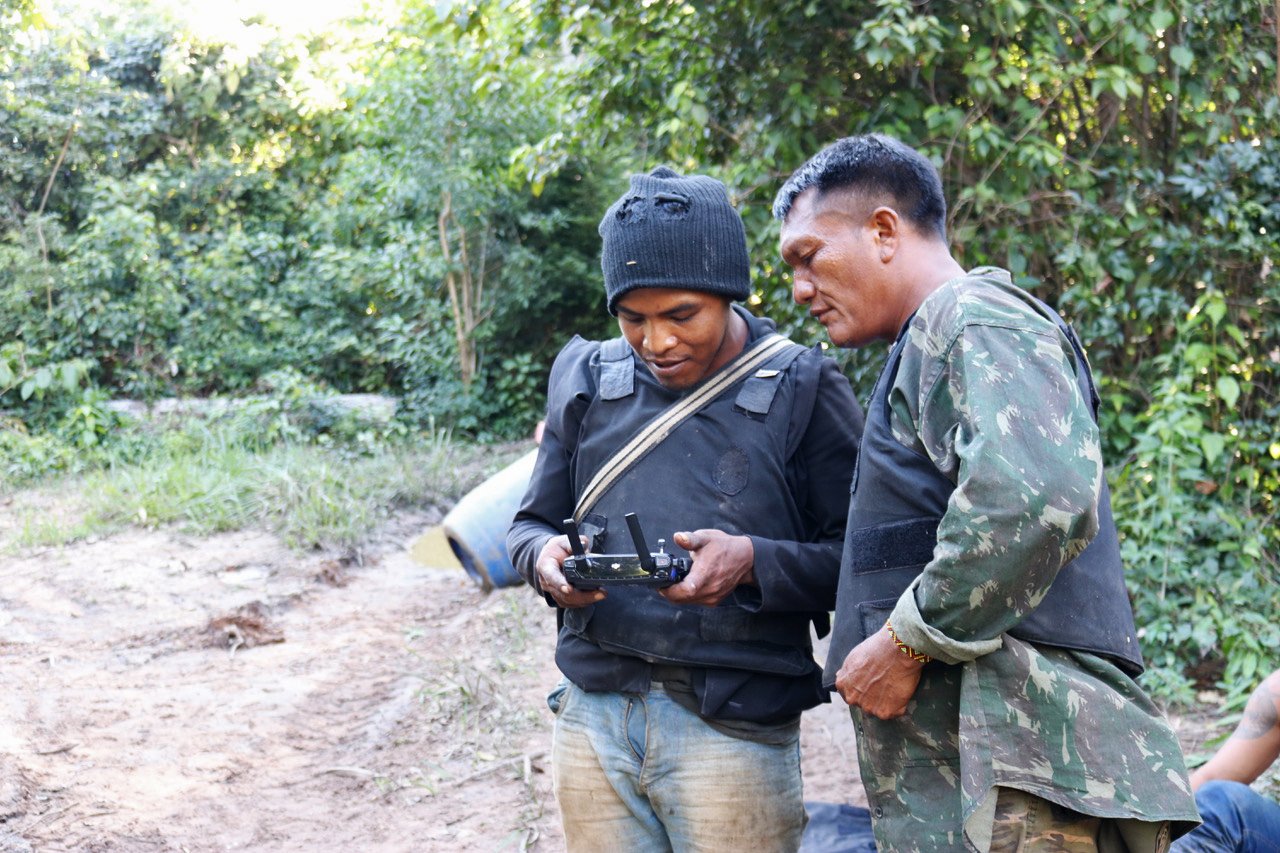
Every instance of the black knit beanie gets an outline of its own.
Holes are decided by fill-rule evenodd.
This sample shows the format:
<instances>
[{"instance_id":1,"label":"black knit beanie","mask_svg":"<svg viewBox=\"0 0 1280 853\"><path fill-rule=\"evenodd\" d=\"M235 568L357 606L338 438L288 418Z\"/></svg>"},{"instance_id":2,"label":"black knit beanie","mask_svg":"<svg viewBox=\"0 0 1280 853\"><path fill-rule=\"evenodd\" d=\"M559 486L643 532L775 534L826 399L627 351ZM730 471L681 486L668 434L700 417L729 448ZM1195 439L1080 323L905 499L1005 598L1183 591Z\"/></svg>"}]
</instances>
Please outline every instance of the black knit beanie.
<instances>
[{"instance_id":1,"label":"black knit beanie","mask_svg":"<svg viewBox=\"0 0 1280 853\"><path fill-rule=\"evenodd\" d=\"M690 289L722 294L736 300L745 300L750 294L749 262L742 219L730 203L723 183L707 176L681 176L667 167L658 167L648 174L631 175L629 191L608 209L598 229L603 239L602 264L609 312L616 316L616 304L622 296L633 289L651 287Z\"/></svg>"}]
</instances>

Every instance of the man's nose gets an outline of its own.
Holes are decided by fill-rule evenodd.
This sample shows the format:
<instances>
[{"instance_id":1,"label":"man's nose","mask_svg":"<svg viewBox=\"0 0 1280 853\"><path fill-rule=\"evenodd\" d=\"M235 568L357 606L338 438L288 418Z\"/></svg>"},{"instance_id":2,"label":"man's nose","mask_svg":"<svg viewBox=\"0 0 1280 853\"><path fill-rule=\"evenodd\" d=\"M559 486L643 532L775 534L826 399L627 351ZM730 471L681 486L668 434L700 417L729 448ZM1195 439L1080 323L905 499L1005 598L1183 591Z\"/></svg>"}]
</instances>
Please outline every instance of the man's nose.
<instances>
[{"instance_id":1,"label":"man's nose","mask_svg":"<svg viewBox=\"0 0 1280 853\"><path fill-rule=\"evenodd\" d=\"M799 275L795 275L793 279L793 285L792 290L793 300L798 304L805 305L812 301L816 295L816 290L808 279Z\"/></svg>"},{"instance_id":2,"label":"man's nose","mask_svg":"<svg viewBox=\"0 0 1280 853\"><path fill-rule=\"evenodd\" d=\"M646 329L645 338L645 345L649 352L659 355L671 349L676 343L676 338L665 324L652 324Z\"/></svg>"}]
</instances>

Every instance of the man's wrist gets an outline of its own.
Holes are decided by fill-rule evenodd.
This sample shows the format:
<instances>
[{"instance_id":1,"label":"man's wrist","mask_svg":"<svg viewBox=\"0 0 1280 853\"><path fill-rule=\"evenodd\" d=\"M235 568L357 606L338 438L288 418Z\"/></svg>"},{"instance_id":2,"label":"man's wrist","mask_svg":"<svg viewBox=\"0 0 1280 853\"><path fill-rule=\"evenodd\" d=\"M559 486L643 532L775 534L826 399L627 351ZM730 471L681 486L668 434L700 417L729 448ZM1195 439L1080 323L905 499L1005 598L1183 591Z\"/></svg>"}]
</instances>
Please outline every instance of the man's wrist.
<instances>
[{"instance_id":1,"label":"man's wrist","mask_svg":"<svg viewBox=\"0 0 1280 853\"><path fill-rule=\"evenodd\" d=\"M742 584L754 586L759 586L754 572L755 558L755 544L753 539L749 536L745 535L741 537L745 544L745 548L748 554L748 562L746 571L740 582Z\"/></svg>"},{"instance_id":2,"label":"man's wrist","mask_svg":"<svg viewBox=\"0 0 1280 853\"><path fill-rule=\"evenodd\" d=\"M904 642L899 638L894 630L890 621L886 620L884 627L897 649L912 660L922 664L928 663L933 660L931 656L918 650Z\"/></svg>"}]
</instances>

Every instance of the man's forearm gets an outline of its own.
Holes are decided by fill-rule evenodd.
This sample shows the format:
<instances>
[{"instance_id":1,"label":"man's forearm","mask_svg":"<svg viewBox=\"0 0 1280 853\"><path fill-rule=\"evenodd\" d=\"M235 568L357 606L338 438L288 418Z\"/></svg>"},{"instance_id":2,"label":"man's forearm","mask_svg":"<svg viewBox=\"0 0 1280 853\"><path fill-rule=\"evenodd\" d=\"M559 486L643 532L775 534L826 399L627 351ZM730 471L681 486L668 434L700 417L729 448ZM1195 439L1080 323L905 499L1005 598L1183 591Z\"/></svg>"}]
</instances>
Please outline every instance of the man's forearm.
<instances>
[{"instance_id":1,"label":"man's forearm","mask_svg":"<svg viewBox=\"0 0 1280 853\"><path fill-rule=\"evenodd\" d=\"M771 540L753 536L755 584L761 589L761 610L775 612L807 612L833 609L838 581L842 541L808 543Z\"/></svg>"},{"instance_id":2,"label":"man's forearm","mask_svg":"<svg viewBox=\"0 0 1280 853\"><path fill-rule=\"evenodd\" d=\"M516 519L509 531L507 541L508 551L512 564L523 579L538 590L536 579L536 563L539 555L549 539L557 535L557 531L536 519Z\"/></svg>"},{"instance_id":3,"label":"man's forearm","mask_svg":"<svg viewBox=\"0 0 1280 853\"><path fill-rule=\"evenodd\" d=\"M1249 700L1237 728L1214 756L1190 776L1193 790L1211 780L1227 780L1249 784L1256 780L1280 755L1280 671L1276 671L1256 688Z\"/></svg>"}]
</instances>

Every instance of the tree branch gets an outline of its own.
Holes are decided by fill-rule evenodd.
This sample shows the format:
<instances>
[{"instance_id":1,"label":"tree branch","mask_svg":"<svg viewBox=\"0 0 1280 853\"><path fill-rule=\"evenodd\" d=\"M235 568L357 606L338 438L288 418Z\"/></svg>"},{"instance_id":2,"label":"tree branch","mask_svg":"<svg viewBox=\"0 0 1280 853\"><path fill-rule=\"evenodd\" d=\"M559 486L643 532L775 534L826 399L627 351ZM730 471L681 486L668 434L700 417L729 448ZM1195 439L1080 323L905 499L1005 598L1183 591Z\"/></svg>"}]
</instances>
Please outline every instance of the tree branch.
<instances>
[{"instance_id":1,"label":"tree branch","mask_svg":"<svg viewBox=\"0 0 1280 853\"><path fill-rule=\"evenodd\" d=\"M71 140L78 127L77 123L73 122L66 134L60 151L49 176L39 205L36 212L37 218L42 214L48 200L58 172L66 155Z\"/></svg>"},{"instance_id":2,"label":"tree branch","mask_svg":"<svg viewBox=\"0 0 1280 853\"><path fill-rule=\"evenodd\" d=\"M35 223L37 235L40 245L42 259L47 265L48 261L48 248L43 233L41 218L59 170L63 162L71 140L78 127L77 123L73 122L65 135L63 144L48 178L41 200L35 214ZM46 275L46 304L47 312L51 314L53 310L52 299L52 275Z\"/></svg>"}]
</instances>

